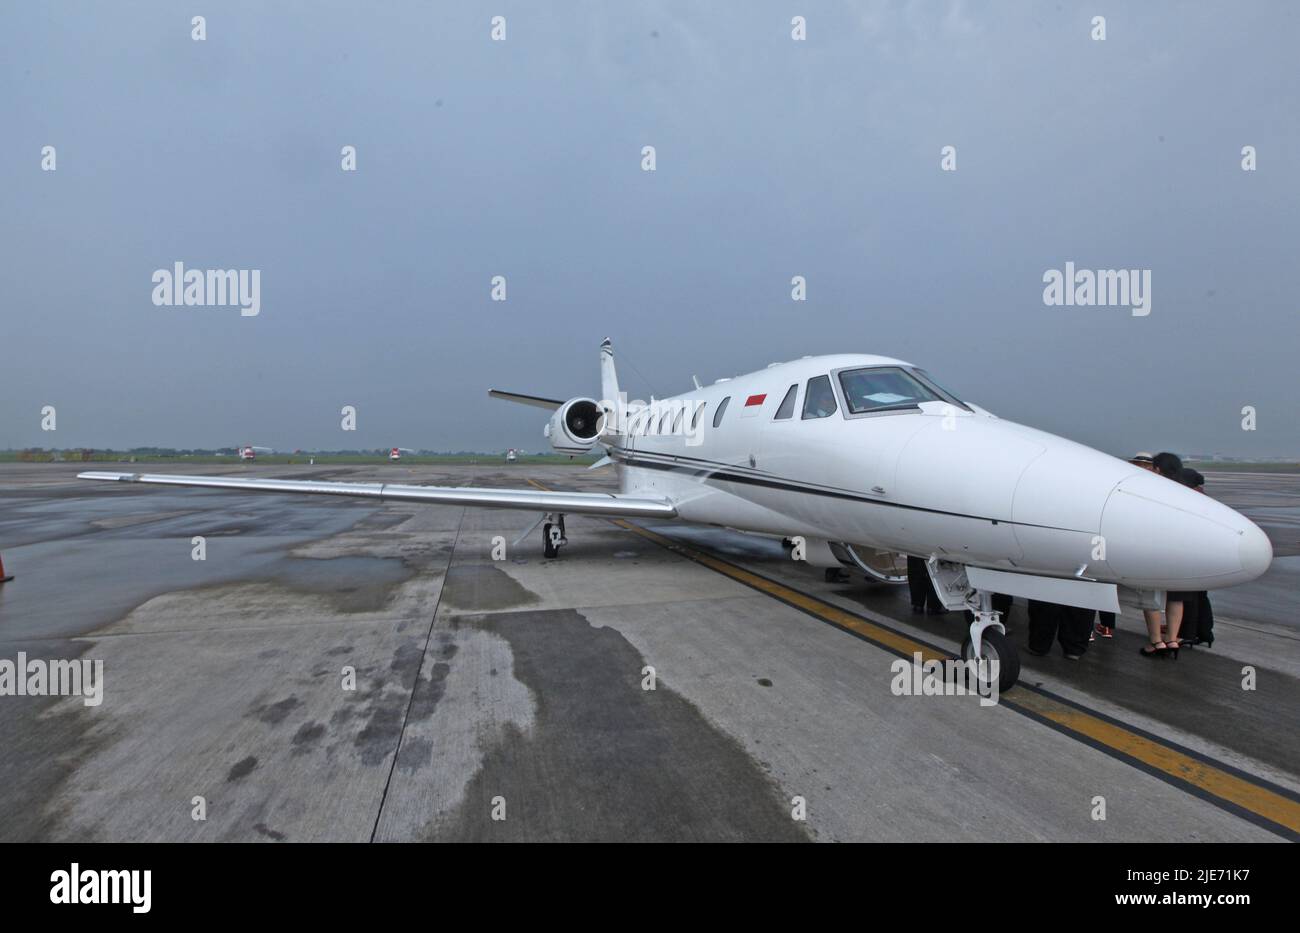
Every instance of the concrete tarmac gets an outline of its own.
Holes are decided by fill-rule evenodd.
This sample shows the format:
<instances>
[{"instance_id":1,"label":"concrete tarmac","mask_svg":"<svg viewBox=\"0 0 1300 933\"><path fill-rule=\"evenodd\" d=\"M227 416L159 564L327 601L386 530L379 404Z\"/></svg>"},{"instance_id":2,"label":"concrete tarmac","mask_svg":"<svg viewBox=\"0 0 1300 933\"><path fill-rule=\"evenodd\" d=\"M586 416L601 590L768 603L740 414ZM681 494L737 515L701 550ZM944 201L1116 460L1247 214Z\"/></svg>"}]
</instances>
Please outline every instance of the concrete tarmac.
<instances>
[{"instance_id":1,"label":"concrete tarmac","mask_svg":"<svg viewBox=\"0 0 1300 933\"><path fill-rule=\"evenodd\" d=\"M102 660L104 702L89 707L78 697L0 696L0 840L854 840L1264 841L1296 838L1300 819L1300 651L1290 559L1300 555L1300 476L1207 474L1209 490L1258 520L1273 539L1282 567L1253 585L1211 596L1218 612L1214 650L1183 653L1178 662L1139 659L1140 618L1126 615L1114 640L1097 640L1080 662L1023 655L1022 685L988 708L973 697L895 695L893 663L914 644L953 653L965 628L959 616L912 616L904 588L823 582L821 571L790 560L777 541L715 529L570 516L560 559L543 560L539 530L516 548L509 545L537 516L528 513L77 482L76 464L0 464L0 554L15 580L0 587L0 658ZM325 479L595 490L612 488L612 470L496 464L409 467L399 463L359 467L237 465L157 468L162 471ZM1023 606L1010 615L1011 636L1024 645ZM205 537L206 560L193 561L194 535ZM1244 667L1255 669L1254 689L1243 689Z\"/></svg>"}]
</instances>

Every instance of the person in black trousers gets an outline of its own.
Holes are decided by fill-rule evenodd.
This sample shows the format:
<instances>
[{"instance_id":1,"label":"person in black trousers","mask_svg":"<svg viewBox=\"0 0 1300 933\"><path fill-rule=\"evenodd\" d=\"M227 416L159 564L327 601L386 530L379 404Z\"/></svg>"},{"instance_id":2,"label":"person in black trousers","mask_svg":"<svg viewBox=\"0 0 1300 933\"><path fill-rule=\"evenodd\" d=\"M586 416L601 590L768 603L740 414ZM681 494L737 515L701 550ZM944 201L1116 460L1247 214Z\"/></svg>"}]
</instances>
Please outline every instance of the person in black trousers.
<instances>
[{"instance_id":1,"label":"person in black trousers","mask_svg":"<svg viewBox=\"0 0 1300 933\"><path fill-rule=\"evenodd\" d=\"M907 556L908 580L913 613L944 614L947 610L940 601L935 590L924 559L917 557Z\"/></svg>"},{"instance_id":2,"label":"person in black trousers","mask_svg":"<svg viewBox=\"0 0 1300 933\"><path fill-rule=\"evenodd\" d=\"M1059 640L1065 657L1070 660L1078 660L1087 650L1095 613L1090 609L1082 609L1036 600L1028 600L1029 627L1028 638L1028 651L1039 657L1049 655L1053 639Z\"/></svg>"},{"instance_id":3,"label":"person in black trousers","mask_svg":"<svg viewBox=\"0 0 1300 933\"><path fill-rule=\"evenodd\" d=\"M1192 633L1193 639L1188 644L1198 646L1211 647L1214 641L1213 628L1214 619L1212 609L1207 592L1203 591L1198 594L1196 617L1196 631Z\"/></svg>"},{"instance_id":4,"label":"person in black trousers","mask_svg":"<svg viewBox=\"0 0 1300 933\"><path fill-rule=\"evenodd\" d=\"M1181 631L1181 643L1188 647L1199 646L1210 647L1213 642L1213 611L1206 591L1184 594L1184 613ZM1180 479L1186 486L1204 494L1204 476L1195 469L1184 467Z\"/></svg>"}]
</instances>

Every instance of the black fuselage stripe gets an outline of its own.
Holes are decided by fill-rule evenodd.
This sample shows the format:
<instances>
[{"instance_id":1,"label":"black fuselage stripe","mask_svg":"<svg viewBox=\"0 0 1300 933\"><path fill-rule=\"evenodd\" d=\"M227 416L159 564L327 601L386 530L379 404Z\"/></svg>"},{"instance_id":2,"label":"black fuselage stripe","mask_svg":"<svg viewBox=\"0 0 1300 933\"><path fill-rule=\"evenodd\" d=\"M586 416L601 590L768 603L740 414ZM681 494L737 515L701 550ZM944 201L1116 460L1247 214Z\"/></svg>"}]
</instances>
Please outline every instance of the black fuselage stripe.
<instances>
[{"instance_id":1,"label":"black fuselage stripe","mask_svg":"<svg viewBox=\"0 0 1300 933\"><path fill-rule=\"evenodd\" d=\"M858 494L813 486L775 477L753 475L735 472L728 466L690 458L701 466L692 466L649 459L642 454L628 455L625 451L611 449L611 456L629 466L673 472L685 472L703 476L707 479L777 489L898 509L999 524L1083 533L1077 530L960 513L914 505L883 501Z\"/></svg>"}]
</instances>

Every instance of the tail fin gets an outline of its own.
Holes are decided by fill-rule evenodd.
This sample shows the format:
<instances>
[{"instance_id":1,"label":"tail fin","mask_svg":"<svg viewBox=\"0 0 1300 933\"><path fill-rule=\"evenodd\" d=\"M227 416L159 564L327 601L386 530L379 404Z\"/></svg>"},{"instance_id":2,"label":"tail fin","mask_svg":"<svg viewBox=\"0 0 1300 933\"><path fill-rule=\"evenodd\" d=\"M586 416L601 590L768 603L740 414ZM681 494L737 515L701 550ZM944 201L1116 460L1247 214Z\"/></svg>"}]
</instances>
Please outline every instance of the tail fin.
<instances>
[{"instance_id":1,"label":"tail fin","mask_svg":"<svg viewBox=\"0 0 1300 933\"><path fill-rule=\"evenodd\" d=\"M601 344L600 348L601 358L601 385L602 399L608 402L617 403L619 398L619 387L614 359L614 354L611 340L607 337Z\"/></svg>"}]
</instances>

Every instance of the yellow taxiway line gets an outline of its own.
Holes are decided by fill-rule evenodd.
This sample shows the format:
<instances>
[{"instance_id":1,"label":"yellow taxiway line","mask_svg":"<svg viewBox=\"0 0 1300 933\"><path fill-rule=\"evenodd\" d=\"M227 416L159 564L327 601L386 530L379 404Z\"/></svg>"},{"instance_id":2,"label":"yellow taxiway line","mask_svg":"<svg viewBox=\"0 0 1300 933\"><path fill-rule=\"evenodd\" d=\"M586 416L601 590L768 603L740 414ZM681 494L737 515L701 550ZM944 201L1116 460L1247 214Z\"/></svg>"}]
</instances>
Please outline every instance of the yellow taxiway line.
<instances>
[{"instance_id":1,"label":"yellow taxiway line","mask_svg":"<svg viewBox=\"0 0 1300 933\"><path fill-rule=\"evenodd\" d=\"M1018 684L1011 695L1002 695L999 703L1137 767L1294 841L1300 841L1300 799L1290 792L1093 711L1075 705L1038 688ZM919 653L924 661L953 658L949 652L872 621L860 615L622 519L610 519L615 524L688 559L909 660ZM529 483L542 491L548 488L530 478Z\"/></svg>"}]
</instances>

